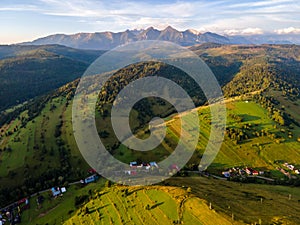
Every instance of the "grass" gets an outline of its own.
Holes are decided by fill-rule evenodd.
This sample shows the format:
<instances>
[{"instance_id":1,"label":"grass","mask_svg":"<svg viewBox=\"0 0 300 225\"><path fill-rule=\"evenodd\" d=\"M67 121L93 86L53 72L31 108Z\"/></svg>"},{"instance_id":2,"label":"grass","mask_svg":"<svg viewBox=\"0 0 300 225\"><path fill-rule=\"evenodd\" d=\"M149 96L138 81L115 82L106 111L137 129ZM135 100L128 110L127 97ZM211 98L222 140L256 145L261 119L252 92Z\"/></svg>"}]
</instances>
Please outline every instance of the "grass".
<instances>
[{"instance_id":1,"label":"grass","mask_svg":"<svg viewBox=\"0 0 300 225\"><path fill-rule=\"evenodd\" d=\"M293 118L297 121L300 122L300 116L298 112L299 110L299 105L300 101L299 100L295 101L291 101L290 99L283 95L284 94L280 91L270 90L271 91L267 92L267 95L271 96L278 100L280 103L279 108L281 105L281 107L283 106L285 111L289 114L290 114L292 118ZM300 135L300 132L297 134Z\"/></svg>"},{"instance_id":2,"label":"grass","mask_svg":"<svg viewBox=\"0 0 300 225\"><path fill-rule=\"evenodd\" d=\"M65 222L66 225L81 224L132 224L136 225L141 224L172 224L179 220L184 224L190 224L191 218L192 217L193 224L232 224L227 217L209 209L205 201L194 196L189 198L186 191L181 188L155 186L147 187L131 187L115 186L109 189L106 189L98 193L94 198L75 213L75 215ZM198 217L197 215L203 215L202 217ZM233 224L243 224L237 222ZM211 220L208 218L214 218Z\"/></svg>"},{"instance_id":3,"label":"grass","mask_svg":"<svg viewBox=\"0 0 300 225\"><path fill-rule=\"evenodd\" d=\"M156 204L160 206L159 207L170 220L176 220L178 219L177 206L176 201L170 196L166 193L165 192L161 192L151 189L153 190L150 190L146 191L146 193L152 201L153 202L155 202L154 207Z\"/></svg>"},{"instance_id":4,"label":"grass","mask_svg":"<svg viewBox=\"0 0 300 225\"><path fill-rule=\"evenodd\" d=\"M225 138L218 154L208 169L211 172L221 174L222 170L233 167L251 167L266 171L270 171L273 177L281 179L283 175L276 171L279 165L275 162L278 160L286 161L295 165L300 165L300 144L297 140L297 132L299 132L300 128L296 127L290 131L294 133L294 138L288 138L288 134L289 128L277 124L269 117L268 112L257 103L250 100L241 100L237 99L227 101L227 128L239 128L249 136L249 140L244 140L236 144L228 137ZM160 161L170 154L178 143L181 127L177 116L167 118L167 135L165 141L157 148L149 152L136 152L128 150L124 145L115 151L115 157L125 162L133 161L138 159L144 161ZM192 164L199 164L200 160L199 156L204 153L210 135L211 123L211 117L209 107L200 107L198 111L200 123L200 135L198 144L196 148L196 152L189 163ZM256 132L260 132L264 130L276 135L278 139L282 140L280 144L270 137L266 136L257 136L252 133ZM194 120L189 117L185 130L188 131L194 124ZM242 121L237 121L236 116L240 117ZM251 128L245 128L243 127L250 124ZM287 130L283 133L281 129ZM187 135L183 138L187 138Z\"/></svg>"},{"instance_id":5,"label":"grass","mask_svg":"<svg viewBox=\"0 0 300 225\"><path fill-rule=\"evenodd\" d=\"M32 178L38 178L47 170L61 167L60 160L59 147L56 140L60 139L65 143L64 146L70 154L69 162L71 166L76 172L73 176L68 178L72 180L78 179L85 175L85 172L89 167L82 158L75 141L73 134L71 111L72 109L71 105L66 106L66 99L63 97L57 97L48 102L40 114L22 128L20 118L23 117L27 117L27 111L25 111L16 119L9 124L3 127L3 134L10 131L11 135L3 135L0 139L0 148L10 147L12 150L7 152L7 150L0 152L0 168L1 186L14 187L21 185L24 178L24 168ZM54 136L56 127L62 120L61 136L57 138Z\"/></svg>"},{"instance_id":6,"label":"grass","mask_svg":"<svg viewBox=\"0 0 300 225\"><path fill-rule=\"evenodd\" d=\"M224 169L237 166L259 168L266 170L274 171L279 166L274 162L277 160L282 160L296 165L300 164L300 144L296 139L296 135L291 139L288 138L287 132L283 133L279 130L285 128L277 125L268 115L267 111L258 104L251 101L246 101L236 100L227 102L227 127L244 129L243 126L251 124L251 129L246 130L250 137L249 139L236 144L228 138L225 139L218 154L208 170L212 172L219 173ZM137 159L145 161L160 161L170 154L178 143L181 127L177 116L169 118L167 122L167 135L165 140L160 146L153 150L148 152L135 152L128 150L125 146L121 146L115 153L115 157L127 163ZM200 136L198 144L196 148L196 152L190 161L190 163L200 164L199 155L203 154L209 139L211 126L210 111L208 107L200 107L198 112L200 123ZM283 140L286 140L279 144L269 137L265 136L256 136L251 133L256 132L260 132L262 129L275 134ZM194 120L189 117L185 130L188 131L194 124ZM241 117L243 122L238 121L233 115ZM300 129L296 127L292 132L297 133ZM183 137L187 138L187 134Z\"/></svg>"},{"instance_id":7,"label":"grass","mask_svg":"<svg viewBox=\"0 0 300 225\"><path fill-rule=\"evenodd\" d=\"M185 209L183 213L183 220L184 220L186 224L197 224L197 220L199 221L200 219L201 223L199 224L219 224L221 220L223 224L234 224L235 222L227 218L228 219L226 219L219 214L214 211L210 210L207 204L207 202L198 198L189 198L185 203L184 207ZM201 210L198 209L201 208Z\"/></svg>"},{"instance_id":8,"label":"grass","mask_svg":"<svg viewBox=\"0 0 300 225\"><path fill-rule=\"evenodd\" d=\"M43 224L49 223L49 225L56 224L60 224L64 221L71 217L77 209L74 205L75 201L75 196L83 195L87 195L89 190L94 190L92 192L99 191L103 188L104 184L104 180L101 180L97 183L93 183L83 187L83 188L79 187L82 185L72 186L66 190L68 191L61 197L58 197L54 199L51 197L51 193L49 192L42 194L46 200L42 204L42 208L38 208L36 202L36 197L30 198L30 206L31 206L29 210L25 210L22 214L22 225Z\"/></svg>"},{"instance_id":9,"label":"grass","mask_svg":"<svg viewBox=\"0 0 300 225\"><path fill-rule=\"evenodd\" d=\"M251 101L245 101L237 100L227 102L227 128L239 128L244 130L243 126L251 124L251 129L243 131L249 134L250 138L237 144L233 143L229 138L225 138L220 150L214 161L208 169L212 172L219 172L224 169L236 166L248 166L256 168L264 168L267 170L275 170L278 165L273 161L280 160L286 161L296 165L300 164L300 144L295 137L290 140L287 136L287 131L283 134L280 130L285 127L278 126L275 128L276 123L269 118L267 111L258 104ZM200 138L197 148L200 154L203 154L205 148L210 134L211 125L209 108L205 107L199 107L200 133ZM284 139L283 143L278 144L273 140L266 136L259 136L259 137L252 135L253 132L263 130L267 130L272 133L274 133ZM180 127L171 125L177 121L175 120L170 121L171 133L167 134L167 138L172 139L179 133ZM239 116L242 120L242 122L238 121L233 117L231 115ZM292 132L295 132L300 130L297 126ZM197 159L192 160L196 163ZM194 121L190 121L191 125Z\"/></svg>"},{"instance_id":10,"label":"grass","mask_svg":"<svg viewBox=\"0 0 300 225\"><path fill-rule=\"evenodd\" d=\"M41 134L45 132L45 144L46 142L49 149L55 147L55 143L54 132L55 126L53 125L51 126L49 121L58 121L59 116L62 112L62 108L60 107L52 112L49 111L50 104L48 104L42 112L40 116L36 117L34 120L28 123L25 128L21 128L10 136L6 137L3 142L6 146L10 146L12 148L12 152L4 152L2 155L2 160L4 163L4 165L0 164L0 168L6 164L8 164L11 170L17 169L25 165L26 163L31 165L38 163L34 156L34 150L36 146L42 147L43 143L41 143ZM20 126L21 122L19 120L15 120L10 126L13 130L16 126ZM55 159L50 163L54 166L58 166L55 163ZM4 176L8 174L0 174ZM0 169L0 171L6 171L4 170ZM16 141L17 138L20 141Z\"/></svg>"},{"instance_id":11,"label":"grass","mask_svg":"<svg viewBox=\"0 0 300 225\"><path fill-rule=\"evenodd\" d=\"M21 122L17 119L5 127L6 131L13 131L12 135L7 136L3 136L0 142L0 149L8 146L12 148L11 152L5 151L0 154L0 176L5 184L9 186L11 178L14 185L16 180L21 180L23 176L22 170L26 164L30 165L30 173L34 176L38 177L42 171L59 166L59 158L58 147L54 135L56 126L61 119L63 123L60 138L64 141L66 149L71 152L70 162L74 169L78 171L87 169L88 167L84 161L77 147L73 134L71 116L72 108L70 103L67 107L65 97L59 97L54 99L46 105L40 115L26 125L26 128L19 128L14 132L15 127L20 127ZM209 168L210 172L219 172L226 168L236 166L249 166L257 168L264 168L267 170L275 170L278 165L273 163L276 160L283 160L296 165L300 164L300 143L296 141L297 133L300 129L296 127L291 131L295 133L294 138L289 139L287 133L279 132L282 127L274 128L275 122L269 118L266 110L256 103L237 100L227 102L227 112L228 116L227 123L227 127L242 127L243 125L251 123L253 126L253 130L268 130L286 140L282 144L277 144L268 137L252 137L248 140L235 145L230 139L225 139L217 156ZM114 156L118 159L126 163L137 160L146 161L160 161L166 157L171 153L178 142L181 127L176 116L168 117L167 126L167 136L164 142L155 149L147 152L132 151L122 145L118 149L114 151ZM210 133L211 124L209 107L202 107L198 110L200 123L200 137L196 153L189 163L199 164L200 161L199 156L204 153ZM186 134L189 134L188 129L194 125L194 120L189 117L186 127ZM239 115L243 120L243 122L238 122L230 115ZM12 178L8 176L9 171L16 173ZM104 123L100 124L96 118L97 126L107 126ZM43 156L40 152L44 148L47 153ZM26 116L26 112L23 112L22 116ZM104 142L109 143L109 138ZM37 166L41 170L36 170ZM54 106L53 110L49 109ZM110 129L108 132L113 133ZM34 150L37 145L38 149Z\"/></svg>"},{"instance_id":12,"label":"grass","mask_svg":"<svg viewBox=\"0 0 300 225\"><path fill-rule=\"evenodd\" d=\"M252 184L245 184L200 177L193 177L185 178L175 177L170 179L166 182L168 185L181 187L182 185L191 187L192 193L206 200L207 202L212 204L212 207L216 212L224 214L230 217L234 214L235 221L243 221L249 224L258 223L260 219L263 224L273 224L276 219L282 222L281 224L299 224L300 222L299 206L300 198L300 189L296 187ZM289 201L289 193L293 197Z\"/></svg>"},{"instance_id":13,"label":"grass","mask_svg":"<svg viewBox=\"0 0 300 225\"><path fill-rule=\"evenodd\" d=\"M26 164L30 165L30 171L31 176L39 177L49 167L54 168L59 165L59 156L54 133L59 120L63 120L61 139L65 142L65 146L70 152L70 160L72 168L83 174L88 167L84 162L76 145L72 130L70 105L66 107L66 101L62 96L48 103L40 115L26 125L26 128L19 128L11 135L2 137L1 147L12 146L12 152L2 152L0 167L1 186L10 187L20 185L24 176L24 168ZM282 160L300 166L300 143L296 141L296 137L288 140L285 133L280 132L281 127L274 128L274 122L268 116L266 111L260 105L253 102L247 102L238 100L227 103L228 116L227 125L231 127L240 127L249 123L253 124L253 129L267 129L286 139L283 143L277 144L267 136L252 137L248 140L235 145L230 139L226 138L215 160L207 170L218 173L226 168L236 166L249 166L271 171L271 175L280 179L285 177L275 169L279 166L273 161ZM284 190L278 190L279 200L275 200L277 194L272 185L265 188L259 188L255 186L251 189L251 185L247 186L233 183L220 185L223 189L218 188L219 183L188 178L183 184L192 187L194 194L208 201L212 201L214 206L218 212L224 213L230 218L233 210L236 220L245 219L250 222L258 221L260 214L263 221L271 221L278 216L282 219L285 215L283 211L290 212L288 219L299 222L296 211L293 209L299 207L297 190L293 195L295 199L290 202L286 203L286 195L282 194ZM166 192L149 190L137 192L138 202L133 199L134 193L127 197L129 201L123 199L120 192L117 196L114 192L103 196L103 204L99 203L100 207L105 207L99 212L110 216L102 216L106 224L123 223L122 219L130 221L132 216L132 224L140 224L144 219L132 214L144 215L145 219L154 216L152 222L154 224L164 218L169 221L174 220L178 217L174 210L178 205L177 199ZM147 161L158 161L170 153L178 141L180 127L176 118L170 117L167 123L167 139L154 151L138 153L129 151L123 145L116 153L115 157L128 162L137 158ZM72 187L61 202L57 201L43 207L48 211L52 210L55 214L49 213L39 219L39 224L44 224L44 222L50 220L54 223L50 216L55 217L58 222L69 217L68 212L73 209L74 197L78 192ZM189 163L199 163L199 156L204 152L210 132L210 113L209 108L201 107L198 112L201 123L200 128L200 137L196 153ZM271 208L270 213L264 212L262 207L258 207L259 210L250 210L244 206L256 207L256 203L260 200L257 196L264 196L267 200L267 208ZM47 151L44 161L40 161L40 151L43 145L41 136L44 132L44 141L47 145ZM6 127L7 130L13 131L15 127L20 125L20 121L17 119ZM43 211L31 211L27 218L31 217L33 222ZM194 221L198 214L190 213L183 214L187 220ZM161 198L164 203L144 212L145 202L151 206L160 203ZM237 122L230 114L240 115L244 122ZM185 128L193 127L194 122L191 118ZM57 106L54 110L50 110L51 103ZM17 172L14 176L9 176L9 171ZM117 210L111 202L117 201ZM187 202L193 208L195 201ZM274 208L283 206L282 210L278 211ZM54 154L50 155L51 148L55 149ZM94 213L90 216L94 219L98 217ZM129 212L130 217L126 217L124 212ZM33 150L36 145L40 146L38 150ZM289 192L293 192L290 188L284 187ZM296 132L300 129L296 127L292 132ZM156 217L152 214L155 210ZM26 112L22 112L25 117ZM167 208L172 208L171 212ZM259 142L260 149L257 145Z\"/></svg>"},{"instance_id":14,"label":"grass","mask_svg":"<svg viewBox=\"0 0 300 225\"><path fill-rule=\"evenodd\" d=\"M48 197L48 193L43 194L46 199L41 208L37 210L36 203L36 197L30 199L31 208L22 214L22 224L47 224L51 225L58 224L102 224L106 225L111 224L171 224L180 219L185 224L252 224L262 222L263 225L276 223L296 225L300 223L300 215L298 211L300 199L300 189L292 187L254 184L244 184L200 177L173 177L165 182L163 186L134 186L130 187L126 186L114 185L110 188L105 188L103 178L97 183L93 183L83 187L77 186L71 186L61 198L53 199ZM90 200L79 208L75 208L74 203L75 196L90 195ZM187 193L187 187L191 187L191 193ZM211 203L212 209L208 208Z\"/></svg>"}]
</instances>

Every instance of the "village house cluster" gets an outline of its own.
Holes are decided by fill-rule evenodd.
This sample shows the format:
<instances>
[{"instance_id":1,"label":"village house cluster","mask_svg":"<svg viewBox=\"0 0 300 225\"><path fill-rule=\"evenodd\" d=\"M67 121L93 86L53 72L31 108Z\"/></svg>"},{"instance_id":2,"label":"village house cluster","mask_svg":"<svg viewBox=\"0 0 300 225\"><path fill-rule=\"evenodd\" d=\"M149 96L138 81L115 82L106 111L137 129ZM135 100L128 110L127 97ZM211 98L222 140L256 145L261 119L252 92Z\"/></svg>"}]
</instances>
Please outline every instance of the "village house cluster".
<instances>
[{"instance_id":1,"label":"village house cluster","mask_svg":"<svg viewBox=\"0 0 300 225\"><path fill-rule=\"evenodd\" d=\"M290 170L294 172L295 174L299 175L300 174L300 170L299 169L295 169L297 168L293 165L286 162L287 163L282 164L285 165L283 166Z\"/></svg>"},{"instance_id":2,"label":"village house cluster","mask_svg":"<svg viewBox=\"0 0 300 225\"><path fill-rule=\"evenodd\" d=\"M126 173L124 174L131 175L136 175L138 172L138 170L143 171L143 170L147 172L152 168L152 169L157 168L157 169L159 168L156 162L145 163L145 162L138 164L135 160L134 162L130 162L129 165L130 168L129 169L124 171Z\"/></svg>"},{"instance_id":3,"label":"village house cluster","mask_svg":"<svg viewBox=\"0 0 300 225\"><path fill-rule=\"evenodd\" d=\"M236 167L234 167L226 171L221 172L223 173L221 174L226 178L237 176L253 176L264 175L264 171L259 171L248 167L242 168Z\"/></svg>"}]
</instances>

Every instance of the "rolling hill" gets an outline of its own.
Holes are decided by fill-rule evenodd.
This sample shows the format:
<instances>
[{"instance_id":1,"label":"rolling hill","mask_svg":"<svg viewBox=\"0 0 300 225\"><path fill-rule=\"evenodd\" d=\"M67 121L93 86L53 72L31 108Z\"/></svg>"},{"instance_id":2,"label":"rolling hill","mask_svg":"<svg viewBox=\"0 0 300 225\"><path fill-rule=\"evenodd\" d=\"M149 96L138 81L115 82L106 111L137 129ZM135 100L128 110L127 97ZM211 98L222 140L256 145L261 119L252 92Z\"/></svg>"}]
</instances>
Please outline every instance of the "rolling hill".
<instances>
[{"instance_id":1,"label":"rolling hill","mask_svg":"<svg viewBox=\"0 0 300 225\"><path fill-rule=\"evenodd\" d=\"M258 184L244 184L204 178L205 177L175 177L160 185L144 187L136 186L130 187L119 185L113 185L109 187L108 183L101 179L97 183L93 183L88 185L74 185L69 187L64 195L55 199L49 198L49 193L43 193L44 200L39 207L35 207L37 197L30 198L31 206L29 210L25 210L22 214L22 224L53 224L57 223L66 224L78 224L82 223L93 224L143 224L178 224L179 220L186 224L252 224L256 223L267 224L289 224L294 225L298 224L300 219L297 211L298 201L300 197L299 189L290 187L264 185ZM288 194L292 194L293 198L289 200Z\"/></svg>"},{"instance_id":2,"label":"rolling hill","mask_svg":"<svg viewBox=\"0 0 300 225\"><path fill-rule=\"evenodd\" d=\"M81 207L74 216L67 220L64 224L78 224L90 222L97 224L181 224L225 224L244 224L237 221L232 223L231 218L217 213L213 210L210 210L207 202L194 196L189 196L189 194L186 190L178 188L153 186L147 188L133 187L128 187L116 186L97 193L95 197L89 202Z\"/></svg>"},{"instance_id":3,"label":"rolling hill","mask_svg":"<svg viewBox=\"0 0 300 225\"><path fill-rule=\"evenodd\" d=\"M0 46L0 111L1 111L11 106L23 103L23 102L40 95L45 94L59 87L80 77L88 66L98 57L104 52L96 51L78 50L57 45L47 46L23 46L13 45L11 46Z\"/></svg>"},{"instance_id":4,"label":"rolling hill","mask_svg":"<svg viewBox=\"0 0 300 225\"><path fill-rule=\"evenodd\" d=\"M299 109L299 75L300 47L292 45L234 46L227 46L215 44L205 44L191 47L211 68L222 86L226 97L227 117L227 127L225 140L218 155L206 172L221 176L221 172L233 167L251 167L265 172L267 177L275 180L273 183L299 186L299 175L292 174L295 178L291 179L278 170L284 162L291 163L297 167L300 167L300 143L298 139L300 135L300 119L297 113ZM9 109L1 114L0 145L0 207L35 192L49 188L56 185L67 185L86 176L89 167L83 159L78 149L74 138L71 119L72 101L78 82L75 80L50 93L29 101L18 107ZM200 107L196 109L201 122L200 139L194 155L184 170L188 171L196 169L206 146L211 126L217 125L211 123L209 110L207 106L202 106L205 100L199 91L193 90L193 83L188 81L182 72L160 63L133 64L116 72L106 86L106 94L99 95L98 109L96 115L99 135L104 142L111 147L110 151L115 157L127 163L133 160L142 161L159 161L169 155L178 140L178 131L177 115L171 110L165 110L168 105L161 108L168 124L167 135L163 143L153 152L137 153L120 145L116 145L112 130L109 130L109 116L103 116L103 107L112 103L117 92L125 86L127 82L133 81L140 77L160 75L173 79L188 90ZM42 60L44 56L46 62L50 59L62 58L68 60L84 61L85 53L60 46L46 46L29 51L26 49L24 55L2 60L13 60L22 58L25 54L25 59ZM147 103L147 116L137 117L138 124L133 122L132 127L137 128L136 133L142 137L148 133L145 124L156 113L152 104L156 102L150 99ZM197 183L188 179L186 183L182 180L182 185L192 186L192 190L197 190L197 196L211 201L209 192L203 193L197 189ZM90 214L78 213L68 223L73 222L84 217L88 220L100 212L96 211ZM121 220L113 206L108 205L112 214L104 219L108 221L117 218ZM104 200L117 197L120 193L114 189L111 193L103 196ZM270 216L265 216L268 221L276 220L276 213L275 209ZM281 201L274 203L270 202L273 197L269 197L269 207L273 206L280 207ZM220 202L221 196L217 202L217 206L222 208L222 213L227 206ZM136 106L135 111L136 115L144 112L143 108ZM239 182L265 182L255 179L251 180L239 180ZM245 194L245 198L257 200L251 194ZM233 189L242 192L238 185L233 184ZM236 216L240 219L244 214L235 211ZM193 212L188 211L187 217L192 217ZM204 203L200 202L190 202L191 205ZM13 53L6 51L6 57ZM116 207L121 207L122 203L118 202ZM229 201L233 194L225 198ZM65 56L56 56L64 52ZM280 219L284 216L280 210ZM150 216L152 212L143 212ZM248 218L247 222L255 221ZM117 85L111 85L117 80ZM185 176L184 172L178 175ZM90 202L88 208L94 203ZM176 181L171 184L176 186ZM143 195L143 191L138 192ZM294 221L299 221L297 217Z\"/></svg>"}]
</instances>

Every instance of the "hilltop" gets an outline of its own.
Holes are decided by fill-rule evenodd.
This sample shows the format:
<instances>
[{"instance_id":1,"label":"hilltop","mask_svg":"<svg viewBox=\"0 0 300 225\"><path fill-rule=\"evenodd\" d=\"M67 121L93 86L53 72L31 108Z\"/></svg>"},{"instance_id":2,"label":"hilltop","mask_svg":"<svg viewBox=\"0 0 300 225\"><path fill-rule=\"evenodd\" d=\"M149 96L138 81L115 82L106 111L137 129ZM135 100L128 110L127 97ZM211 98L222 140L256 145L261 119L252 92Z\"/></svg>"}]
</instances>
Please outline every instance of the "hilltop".
<instances>
[{"instance_id":1,"label":"hilltop","mask_svg":"<svg viewBox=\"0 0 300 225\"><path fill-rule=\"evenodd\" d=\"M292 45L234 46L228 46L213 44L204 44L191 47L211 68L224 90L224 94L227 98L227 115L228 120L225 140L217 157L207 171L210 174L222 176L222 172L227 171L233 167L243 168L247 167L265 172L264 176L275 181L272 183L299 186L299 176L289 169L284 167L284 163L292 164L299 169L300 161L300 143L298 139L300 135L300 119L297 113L299 109L299 57L300 47ZM74 138L71 120L72 100L79 81L75 80L46 95L42 95L23 104L3 111L1 115L0 144L0 181L1 185L0 196L0 205L3 206L30 194L58 185L68 186L70 182L79 180L87 175L89 167L83 159L78 149ZM147 135L147 123L155 114L165 117L168 129L167 136L162 144L153 152L137 153L118 144L109 125L109 116L104 114L106 108L112 105L117 92L123 88L127 83L135 80L139 77L162 75L173 80L186 88L196 104L201 124L199 144L191 160L177 176L187 176L188 171L196 170L205 148L212 124L210 118L210 112L207 106L203 106L206 100L201 91L193 90L193 83L188 80L185 74L175 68L159 63L150 62L131 65L115 72L112 78L105 87L106 92L100 93L97 105L96 121L100 137L115 157L127 163L133 160L142 161L159 161L170 154L178 140L177 116L169 105L153 99L145 101L147 111L142 110L143 116L138 117L138 111L144 108L138 105L134 109L137 122L131 124L135 133L141 137ZM264 183L266 181L246 176L234 176L229 180ZM44 49L38 53L34 49L34 57L41 59L44 53L48 57L58 53L50 53ZM160 104L162 112L155 111L155 104ZM85 57L80 51L74 58ZM277 215L275 211L272 218L268 216L268 222ZM69 49L71 55L66 58L72 58L72 50ZM56 51L62 47L55 46ZM233 190L239 190L236 185ZM114 80L120 81L115 85ZM291 176L284 175L288 172ZM241 215L236 211L237 216Z\"/></svg>"},{"instance_id":2,"label":"hilltop","mask_svg":"<svg viewBox=\"0 0 300 225\"><path fill-rule=\"evenodd\" d=\"M60 197L56 198L52 198L50 193L44 193L40 195L44 199L38 207L36 203L37 197L30 198L30 208L22 213L22 224L53 224L57 223L68 224L92 223L97 224L145 224L181 224L177 221L181 221L185 224L249 224L253 223L270 224L298 224L300 219L297 213L297 207L300 194L298 189L289 187L251 184L240 184L231 182L209 179L202 177L175 177L160 185L143 187L139 186L135 186L129 187L116 184L112 185L102 179L98 182L83 186L79 184L67 188L67 192ZM293 197L289 201L289 194Z\"/></svg>"},{"instance_id":3,"label":"hilltop","mask_svg":"<svg viewBox=\"0 0 300 225\"><path fill-rule=\"evenodd\" d=\"M0 46L0 111L4 110L9 107L16 105L33 98L52 91L57 88L82 76L87 67L98 57L104 52L98 51L79 50L57 45L41 46L23 46L13 45L11 46Z\"/></svg>"}]
</instances>

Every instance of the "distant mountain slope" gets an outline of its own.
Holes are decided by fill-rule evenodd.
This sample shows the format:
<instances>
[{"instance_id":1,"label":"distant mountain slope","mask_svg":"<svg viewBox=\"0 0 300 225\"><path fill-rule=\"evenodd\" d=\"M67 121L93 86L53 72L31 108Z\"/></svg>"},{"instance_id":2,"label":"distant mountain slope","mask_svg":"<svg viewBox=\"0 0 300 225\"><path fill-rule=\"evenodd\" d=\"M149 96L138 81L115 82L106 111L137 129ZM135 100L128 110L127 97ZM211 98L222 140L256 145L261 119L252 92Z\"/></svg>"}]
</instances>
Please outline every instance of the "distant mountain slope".
<instances>
[{"instance_id":1,"label":"distant mountain slope","mask_svg":"<svg viewBox=\"0 0 300 225\"><path fill-rule=\"evenodd\" d=\"M300 96L300 47L292 45L284 45L280 46L264 46L258 47L240 48L240 51L249 51L249 56L244 61L243 65L240 69L239 73L223 88L227 96L236 96L250 92L260 90L275 89L285 93L286 96L297 98Z\"/></svg>"},{"instance_id":2,"label":"distant mountain slope","mask_svg":"<svg viewBox=\"0 0 300 225\"><path fill-rule=\"evenodd\" d=\"M203 34L192 31L194 30L179 31L170 26L161 31L150 27L148 29L139 31L133 31L127 30L123 32L114 33L114 32L86 33L81 33L69 35L61 34L56 34L41 38L38 39L31 42L23 43L25 45L29 44L32 45L59 44L75 48L86 49L97 49L106 50L111 49L120 45L125 44L136 41L147 40L153 40L170 41L178 44L184 46L189 46L208 42L212 42L222 44L229 44L234 43L234 40L232 41L226 37L216 34L208 32Z\"/></svg>"},{"instance_id":3,"label":"distant mountain slope","mask_svg":"<svg viewBox=\"0 0 300 225\"><path fill-rule=\"evenodd\" d=\"M57 54L66 57L70 58L74 60L78 60L87 63L92 63L97 57L103 53L102 51L92 50L85 50L72 48L60 45L55 44L51 45L47 45L40 46L32 45L0 45L0 60L7 58L17 57L18 56L22 56L26 57L27 55L34 54L34 51L37 51L44 50L48 52Z\"/></svg>"},{"instance_id":4,"label":"distant mountain slope","mask_svg":"<svg viewBox=\"0 0 300 225\"><path fill-rule=\"evenodd\" d=\"M24 45L35 45L58 44L81 49L89 49L108 50L121 45L136 41L147 40L153 40L170 41L183 46L191 46L197 44L207 43L230 44L300 44L300 40L297 36L292 34L288 35L267 34L255 35L227 35L223 36L215 33L209 32L201 33L195 30L189 29L183 31L179 31L170 26L169 26L162 30L158 30L152 27L150 27L144 30L128 30L116 33L108 31L104 32L88 33L80 33L68 35L64 34L55 34L37 39L31 42L21 43Z\"/></svg>"},{"instance_id":5,"label":"distant mountain slope","mask_svg":"<svg viewBox=\"0 0 300 225\"><path fill-rule=\"evenodd\" d=\"M139 31L133 31L127 30L123 32L114 33L114 32L86 33L81 33L70 35L60 34L56 34L41 38L38 39L31 42L23 43L23 45L37 45L54 44L58 44L76 48L85 49L95 49L106 50L111 49L120 45L125 44L136 41L147 40L153 40L170 41L178 44L184 46L189 46L202 43L211 42L223 44L230 44L235 42L231 41L226 37L216 34L208 32L203 34L192 31L194 30L179 31L169 26L168 27L160 31L151 27L145 30Z\"/></svg>"},{"instance_id":6,"label":"distant mountain slope","mask_svg":"<svg viewBox=\"0 0 300 225\"><path fill-rule=\"evenodd\" d=\"M281 91L285 91L287 94L299 96L300 92L300 46L294 45L224 45L207 43L205 44L192 46L190 49L200 56L209 66L219 80L224 80L226 84L223 89L225 96L239 96L239 95L255 91L271 88L275 88Z\"/></svg>"},{"instance_id":7,"label":"distant mountain slope","mask_svg":"<svg viewBox=\"0 0 300 225\"><path fill-rule=\"evenodd\" d=\"M48 92L57 88L81 76L90 63L103 53L98 51L78 50L62 46L55 45L47 46L23 46L14 45L10 46L0 46L0 111L8 107L25 101L29 99Z\"/></svg>"}]
</instances>

